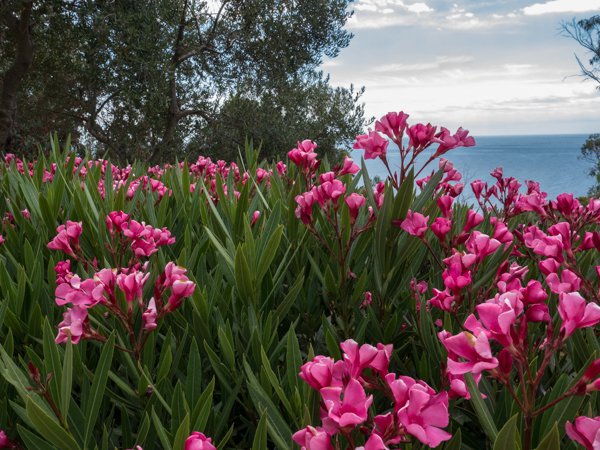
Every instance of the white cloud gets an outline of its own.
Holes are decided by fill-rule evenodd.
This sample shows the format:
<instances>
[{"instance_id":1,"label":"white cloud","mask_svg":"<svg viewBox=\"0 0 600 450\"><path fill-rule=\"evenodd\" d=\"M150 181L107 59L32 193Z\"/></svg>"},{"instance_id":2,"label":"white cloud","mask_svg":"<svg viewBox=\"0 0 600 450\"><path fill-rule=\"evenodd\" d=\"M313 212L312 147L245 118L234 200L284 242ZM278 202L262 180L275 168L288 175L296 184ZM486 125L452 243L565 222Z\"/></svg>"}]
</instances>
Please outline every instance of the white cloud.
<instances>
[{"instance_id":1,"label":"white cloud","mask_svg":"<svg viewBox=\"0 0 600 450\"><path fill-rule=\"evenodd\" d=\"M556 13L573 13L600 10L600 0L553 0L542 3L536 3L526 7L522 10L525 15L538 15Z\"/></svg>"},{"instance_id":2,"label":"white cloud","mask_svg":"<svg viewBox=\"0 0 600 450\"><path fill-rule=\"evenodd\" d=\"M469 55L460 55L458 56L438 56L432 61L420 63L406 64L404 63L388 64L372 68L370 72L379 73L395 73L418 72L434 70L439 70L448 66L467 63L473 60L473 57Z\"/></svg>"},{"instance_id":3,"label":"white cloud","mask_svg":"<svg viewBox=\"0 0 600 450\"><path fill-rule=\"evenodd\" d=\"M359 11L370 11L374 12L377 11L377 6L373 4L367 3L362 3L362 2L355 5L354 8L355 9Z\"/></svg>"},{"instance_id":4,"label":"white cloud","mask_svg":"<svg viewBox=\"0 0 600 450\"><path fill-rule=\"evenodd\" d=\"M404 8L409 11L417 14L424 13L432 12L435 10L434 9L430 7L425 3L424 3L418 2L420 3L416 3L408 5L404 5Z\"/></svg>"}]
</instances>

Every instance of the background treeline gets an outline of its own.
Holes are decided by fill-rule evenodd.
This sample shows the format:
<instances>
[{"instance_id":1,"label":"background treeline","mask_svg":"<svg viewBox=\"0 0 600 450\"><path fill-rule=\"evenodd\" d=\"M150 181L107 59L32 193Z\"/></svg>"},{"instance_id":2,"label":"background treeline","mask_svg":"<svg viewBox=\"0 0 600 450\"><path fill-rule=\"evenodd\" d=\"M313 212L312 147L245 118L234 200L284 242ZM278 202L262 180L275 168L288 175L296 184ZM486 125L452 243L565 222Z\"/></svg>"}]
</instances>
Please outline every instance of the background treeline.
<instances>
[{"instance_id":1,"label":"background treeline","mask_svg":"<svg viewBox=\"0 0 600 450\"><path fill-rule=\"evenodd\" d=\"M155 162L202 153L225 159L235 158L246 138L262 143L263 157L283 155L300 137L318 140L321 155L334 152L337 146L354 137L365 123L363 106L358 101L363 89L333 88L318 67L324 57L335 57L353 36L343 28L351 13L347 7L350 0L142 0L0 0L0 150L24 154L36 152L39 145L48 143L48 134L56 130L61 138L71 134L73 143L120 161L138 158Z\"/></svg>"}]
</instances>

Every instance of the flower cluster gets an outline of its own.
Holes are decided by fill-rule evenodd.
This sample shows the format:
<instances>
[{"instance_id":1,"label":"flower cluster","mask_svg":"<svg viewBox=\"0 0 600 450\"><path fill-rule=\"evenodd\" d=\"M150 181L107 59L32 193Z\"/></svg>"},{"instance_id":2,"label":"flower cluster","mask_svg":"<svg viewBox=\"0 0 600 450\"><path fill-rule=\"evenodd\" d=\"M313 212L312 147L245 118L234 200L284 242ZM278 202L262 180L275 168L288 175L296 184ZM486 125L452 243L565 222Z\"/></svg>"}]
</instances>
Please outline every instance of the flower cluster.
<instances>
[{"instance_id":1,"label":"flower cluster","mask_svg":"<svg viewBox=\"0 0 600 450\"><path fill-rule=\"evenodd\" d=\"M452 437L444 429L449 423L447 392L437 393L423 381L390 373L388 368L393 346L380 344L375 347L365 344L361 346L351 339L340 344L344 358L339 361L320 355L302 366L300 377L319 393L321 400L320 416L321 426L309 426L293 434L293 440L306 450L339 449L343 443L350 449L359 448L382 450L404 443L409 443L413 438L433 448ZM383 397L384 401L376 401L375 395ZM377 408L379 413L373 411Z\"/></svg>"},{"instance_id":2,"label":"flower cluster","mask_svg":"<svg viewBox=\"0 0 600 450\"><path fill-rule=\"evenodd\" d=\"M153 295L147 302L144 295L145 287L150 276L148 269L149 262L141 263L138 258L150 256L157 251L159 246L173 244L175 239L166 228L159 229L137 222L121 211L115 211L106 216L105 222L109 233L113 239L111 250L119 260L128 246L131 250L133 258L128 265L115 268L98 269L95 261L90 261L85 258L78 244L82 231L81 223L70 222L58 228L58 234L48 246L53 249L61 250L86 266L94 268L95 272L88 278L82 278L71 270L71 260L60 261L55 267L56 279L55 301L58 306L69 306L59 327L56 343L62 343L70 339L77 344L81 339L107 340L101 331L92 327L89 318L90 309L100 308L113 317L120 323L129 335L133 353L139 355L148 334L157 327L157 321L180 306L183 299L192 296L196 286L186 275L186 270L169 261L154 284ZM141 315L141 329L136 332L134 309Z\"/></svg>"}]
</instances>

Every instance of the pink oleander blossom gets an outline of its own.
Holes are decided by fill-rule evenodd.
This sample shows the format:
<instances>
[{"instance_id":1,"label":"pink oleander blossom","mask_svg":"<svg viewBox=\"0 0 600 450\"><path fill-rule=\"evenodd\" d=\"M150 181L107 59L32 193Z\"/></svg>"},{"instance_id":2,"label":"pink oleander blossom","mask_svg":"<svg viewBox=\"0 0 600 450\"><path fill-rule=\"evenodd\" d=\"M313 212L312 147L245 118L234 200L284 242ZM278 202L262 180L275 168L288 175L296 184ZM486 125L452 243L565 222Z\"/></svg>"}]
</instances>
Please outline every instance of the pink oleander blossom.
<instances>
[{"instance_id":1,"label":"pink oleander blossom","mask_svg":"<svg viewBox=\"0 0 600 450\"><path fill-rule=\"evenodd\" d=\"M314 389L318 391L325 387L337 387L342 386L342 377L344 370L344 362L340 361L334 362L333 358L317 355L313 360L306 363L302 366L299 375L302 379Z\"/></svg>"},{"instance_id":2,"label":"pink oleander blossom","mask_svg":"<svg viewBox=\"0 0 600 450\"><path fill-rule=\"evenodd\" d=\"M347 204L352 220L356 220L358 216L360 209L366 202L365 197L359 194L355 193L351 193L350 195L345 198L345 203Z\"/></svg>"},{"instance_id":3,"label":"pink oleander blossom","mask_svg":"<svg viewBox=\"0 0 600 450\"><path fill-rule=\"evenodd\" d=\"M401 141L404 132L407 126L407 120L410 116L402 111L398 112L389 112L378 120L375 125L375 130L384 134L389 137L389 138L398 142Z\"/></svg>"},{"instance_id":4,"label":"pink oleander blossom","mask_svg":"<svg viewBox=\"0 0 600 450\"><path fill-rule=\"evenodd\" d=\"M446 331L441 331L438 336L448 353L447 368L448 372L454 375L461 375L468 372L473 374L477 374L487 370L492 370L498 366L498 360L493 356L489 342L485 332L479 332L477 336L469 332L464 331L456 335L452 335Z\"/></svg>"},{"instance_id":5,"label":"pink oleander blossom","mask_svg":"<svg viewBox=\"0 0 600 450\"><path fill-rule=\"evenodd\" d=\"M144 285L148 279L150 274L135 270L128 273L121 273L116 276L116 284L125 295L125 299L129 303L142 298Z\"/></svg>"},{"instance_id":6,"label":"pink oleander blossom","mask_svg":"<svg viewBox=\"0 0 600 450\"><path fill-rule=\"evenodd\" d=\"M142 315L143 329L150 331L157 328L156 318L157 320L157 311L155 299L152 297L148 303L148 306L146 310Z\"/></svg>"},{"instance_id":7,"label":"pink oleander blossom","mask_svg":"<svg viewBox=\"0 0 600 450\"><path fill-rule=\"evenodd\" d=\"M577 329L594 326L600 322L600 307L596 303L588 302L577 292L565 293L564 292L559 295L558 311L562 321L561 329L564 333L565 338L571 335Z\"/></svg>"},{"instance_id":8,"label":"pink oleander blossom","mask_svg":"<svg viewBox=\"0 0 600 450\"><path fill-rule=\"evenodd\" d=\"M567 421L565 425L567 436L584 447L588 450L596 450L600 449L600 417L590 417L580 416L575 419L573 423Z\"/></svg>"},{"instance_id":9,"label":"pink oleander blossom","mask_svg":"<svg viewBox=\"0 0 600 450\"><path fill-rule=\"evenodd\" d=\"M212 443L212 439L206 436L200 432L195 431L186 439L185 443L184 450L217 450L215 446Z\"/></svg>"},{"instance_id":10,"label":"pink oleander blossom","mask_svg":"<svg viewBox=\"0 0 600 450\"><path fill-rule=\"evenodd\" d=\"M401 228L408 233L419 238L423 238L429 226L427 225L429 217L424 216L417 212L413 212L412 210L408 210L406 217L400 224L400 228Z\"/></svg>"},{"instance_id":11,"label":"pink oleander blossom","mask_svg":"<svg viewBox=\"0 0 600 450\"><path fill-rule=\"evenodd\" d=\"M302 450L335 450L332 444L330 435L321 428L317 427L308 426L305 428L300 430L293 434L292 440L301 446Z\"/></svg>"},{"instance_id":12,"label":"pink oleander blossom","mask_svg":"<svg viewBox=\"0 0 600 450\"><path fill-rule=\"evenodd\" d=\"M368 159L385 158L389 141L383 137L376 131L369 130L368 134L358 135L353 147L355 149L363 149L365 152L364 158Z\"/></svg>"},{"instance_id":13,"label":"pink oleander blossom","mask_svg":"<svg viewBox=\"0 0 600 450\"><path fill-rule=\"evenodd\" d=\"M325 430L331 433L336 431L340 428L356 426L365 422L368 417L368 410L373 400L372 396L367 396L361 384L354 378L350 378L345 387L326 387L321 389L320 393L323 401L324 407L323 425Z\"/></svg>"},{"instance_id":14,"label":"pink oleander blossom","mask_svg":"<svg viewBox=\"0 0 600 450\"><path fill-rule=\"evenodd\" d=\"M87 309L83 307L75 306L72 308L68 308L66 312L63 315L63 321L58 326L58 334L55 340L56 344L66 343L70 337L73 344L77 344L84 335L84 326L88 316Z\"/></svg>"},{"instance_id":15,"label":"pink oleander blossom","mask_svg":"<svg viewBox=\"0 0 600 450\"><path fill-rule=\"evenodd\" d=\"M104 286L96 282L93 278L82 280L76 275L66 277L65 281L57 286L55 292L55 301L57 305L62 306L70 303L74 306L89 308L97 304L105 301L104 296Z\"/></svg>"},{"instance_id":16,"label":"pink oleander blossom","mask_svg":"<svg viewBox=\"0 0 600 450\"><path fill-rule=\"evenodd\" d=\"M56 230L58 233L47 246L49 249L62 251L67 254L73 256L79 247L79 239L82 233L82 222L67 221L66 225L60 225Z\"/></svg>"}]
</instances>

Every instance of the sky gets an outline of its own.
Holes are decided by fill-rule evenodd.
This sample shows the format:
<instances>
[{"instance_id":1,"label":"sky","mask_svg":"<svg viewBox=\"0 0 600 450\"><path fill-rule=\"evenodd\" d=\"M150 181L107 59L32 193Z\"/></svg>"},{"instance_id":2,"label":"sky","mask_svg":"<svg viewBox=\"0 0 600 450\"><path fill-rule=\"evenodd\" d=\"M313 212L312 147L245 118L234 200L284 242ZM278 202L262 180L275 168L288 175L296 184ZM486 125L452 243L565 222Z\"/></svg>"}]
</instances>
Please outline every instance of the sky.
<instances>
[{"instance_id":1,"label":"sky","mask_svg":"<svg viewBox=\"0 0 600 450\"><path fill-rule=\"evenodd\" d=\"M420 121L455 128L462 126L479 135L551 134L600 132L600 91L593 82L580 77L575 53L585 62L589 57L576 41L564 36L560 29L561 23L600 14L600 0L454 0L356 0L350 5L354 12L346 27L354 34L349 46L341 51L338 57L324 61L321 67L328 74L334 86L363 86L367 89L362 99L365 104L367 116L379 117L389 111L403 111L411 115L411 124Z\"/></svg>"}]
</instances>

